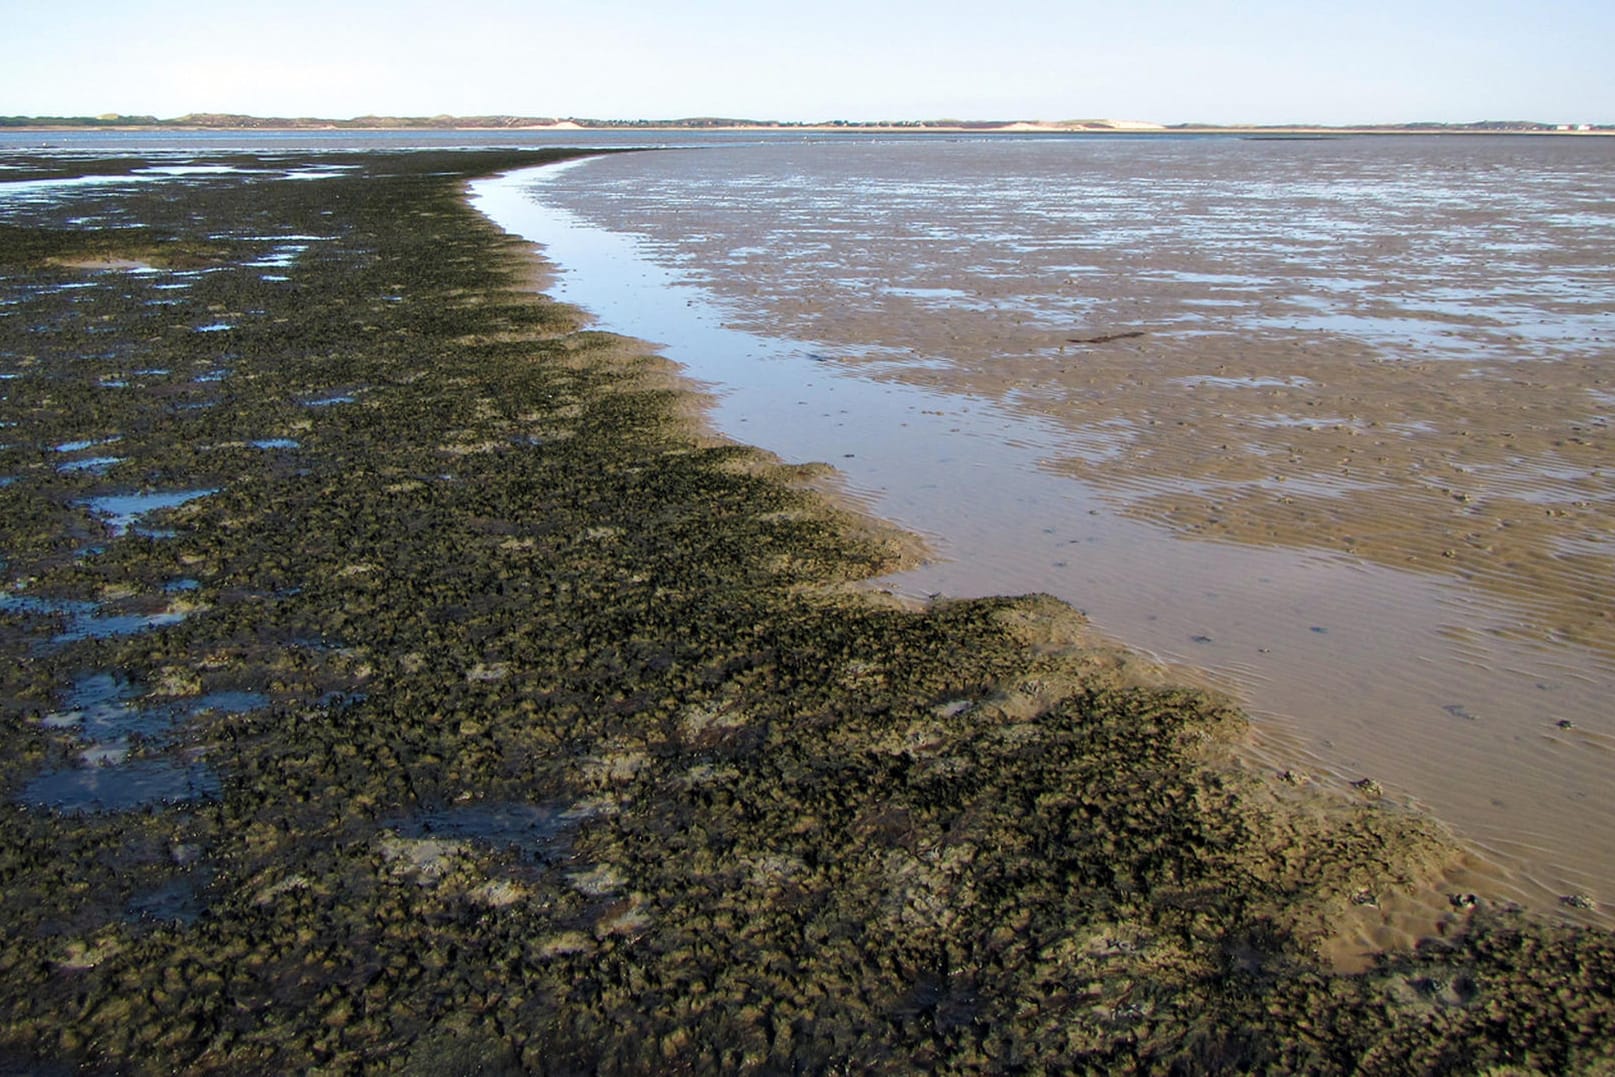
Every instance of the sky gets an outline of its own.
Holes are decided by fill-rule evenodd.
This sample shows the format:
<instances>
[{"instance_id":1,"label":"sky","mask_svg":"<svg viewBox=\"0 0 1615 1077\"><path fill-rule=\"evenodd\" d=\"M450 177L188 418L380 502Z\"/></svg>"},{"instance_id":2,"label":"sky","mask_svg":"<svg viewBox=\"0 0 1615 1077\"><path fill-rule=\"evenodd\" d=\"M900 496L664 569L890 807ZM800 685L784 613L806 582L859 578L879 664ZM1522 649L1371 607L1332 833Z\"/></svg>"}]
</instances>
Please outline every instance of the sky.
<instances>
[{"instance_id":1,"label":"sky","mask_svg":"<svg viewBox=\"0 0 1615 1077\"><path fill-rule=\"evenodd\" d=\"M754 0L274 0L68 0L0 0L0 33L7 45L0 69L0 115L153 115L164 119L194 112L235 112L262 116L483 115L641 119L717 116L793 121L1133 119L1160 122L1349 124L1506 119L1615 124L1615 4L1605 0L1368 0L1357 3L1256 0L1105 0L822 0L810 6L776 6Z\"/></svg>"}]
</instances>

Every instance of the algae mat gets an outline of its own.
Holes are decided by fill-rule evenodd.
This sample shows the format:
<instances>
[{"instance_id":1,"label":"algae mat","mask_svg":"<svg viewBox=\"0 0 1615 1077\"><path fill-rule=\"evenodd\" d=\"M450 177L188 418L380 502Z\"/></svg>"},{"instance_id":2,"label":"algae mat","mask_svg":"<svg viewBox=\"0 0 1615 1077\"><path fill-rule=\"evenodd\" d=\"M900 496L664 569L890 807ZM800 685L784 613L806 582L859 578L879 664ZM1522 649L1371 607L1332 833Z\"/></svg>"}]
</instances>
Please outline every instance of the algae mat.
<instances>
[{"instance_id":1,"label":"algae mat","mask_svg":"<svg viewBox=\"0 0 1615 1077\"><path fill-rule=\"evenodd\" d=\"M1373 801L1336 802L1238 771L1226 759L1244 720L1211 698L1151 683L1123 656L1085 646L1080 617L1046 598L992 599L902 609L844 586L899 564L908 543L838 510L762 453L705 438L666 363L527 290L529 253L464 206L466 179L545 160L543 153L443 151L191 158L11 158L0 198L0 515L6 588L0 599L0 790L8 806L0 840L0 1066L131 1072L573 1072L921 1070L1369 1071L1597 1068L1615 1043L1615 947L1606 933L1538 921L1463 893L1424 925L1436 939L1347 976L1324 959L1341 930L1432 884L1454 853L1429 825Z\"/></svg>"}]
</instances>

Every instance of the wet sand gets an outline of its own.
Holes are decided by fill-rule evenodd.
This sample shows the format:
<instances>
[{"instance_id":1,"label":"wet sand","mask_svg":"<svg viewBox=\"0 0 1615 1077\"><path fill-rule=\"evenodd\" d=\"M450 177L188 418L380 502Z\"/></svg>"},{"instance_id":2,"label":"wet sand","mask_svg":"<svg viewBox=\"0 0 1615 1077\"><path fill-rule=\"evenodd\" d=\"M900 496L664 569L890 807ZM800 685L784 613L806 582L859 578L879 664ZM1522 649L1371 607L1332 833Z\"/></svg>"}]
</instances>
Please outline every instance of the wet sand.
<instances>
[{"instance_id":1,"label":"wet sand","mask_svg":"<svg viewBox=\"0 0 1615 1077\"><path fill-rule=\"evenodd\" d=\"M1615 734L1606 700L1615 683L1610 406L1615 317L1606 145L1427 140L1270 146L1232 141L1135 147L957 149L892 145L714 150L594 163L546 180L540 198L581 224L638 238L609 256L601 236L548 216L526 235L564 232L562 292L624 330L668 343L672 355L717 388L713 417L725 431L796 458L829 460L876 512L935 537L939 562L891 580L907 594L1056 593L1084 609L1107 631L1166 660L1200 668L1261 715L1268 762L1342 784L1368 777L1444 819L1495 862L1498 886L1544 909L1570 893L1615 894L1615 799L1606 780ZM744 355L772 368L749 373Z\"/></svg>"}]
</instances>

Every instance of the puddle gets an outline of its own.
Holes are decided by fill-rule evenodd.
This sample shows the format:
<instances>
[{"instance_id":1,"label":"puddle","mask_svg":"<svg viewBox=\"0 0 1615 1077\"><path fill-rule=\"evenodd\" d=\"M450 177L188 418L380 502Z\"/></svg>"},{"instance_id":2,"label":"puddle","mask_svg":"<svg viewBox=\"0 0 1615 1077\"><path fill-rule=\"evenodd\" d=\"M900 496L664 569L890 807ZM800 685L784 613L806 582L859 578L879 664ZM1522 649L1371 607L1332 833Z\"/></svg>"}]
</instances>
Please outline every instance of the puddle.
<instances>
[{"instance_id":1,"label":"puddle","mask_svg":"<svg viewBox=\"0 0 1615 1077\"><path fill-rule=\"evenodd\" d=\"M18 802L73 814L122 811L215 798L221 793L219 778L204 763L151 758L109 766L90 766L47 772L28 782L17 796Z\"/></svg>"},{"instance_id":2,"label":"puddle","mask_svg":"<svg viewBox=\"0 0 1615 1077\"><path fill-rule=\"evenodd\" d=\"M42 724L49 728L63 728L108 720L108 716L121 714L128 710L126 701L138 693L137 686L110 673L97 673L81 677L64 697L64 708L45 717Z\"/></svg>"},{"instance_id":3,"label":"puddle","mask_svg":"<svg viewBox=\"0 0 1615 1077\"><path fill-rule=\"evenodd\" d=\"M271 698L263 693L247 690L227 690L208 693L197 697L178 700L171 704L163 705L174 709L184 719L203 715L224 716L244 714L271 706Z\"/></svg>"},{"instance_id":4,"label":"puddle","mask_svg":"<svg viewBox=\"0 0 1615 1077\"><path fill-rule=\"evenodd\" d=\"M94 474L102 474L118 464L124 462L126 458L100 456L95 456L61 463L56 466L56 471L63 473L88 472Z\"/></svg>"},{"instance_id":5,"label":"puddle","mask_svg":"<svg viewBox=\"0 0 1615 1077\"><path fill-rule=\"evenodd\" d=\"M187 612L164 609L146 612L103 612L103 604L88 600L58 599L27 595L9 594L0 597L0 613L12 613L30 617L65 620L65 628L50 638L51 645L130 635L181 622L188 616Z\"/></svg>"},{"instance_id":6,"label":"puddle","mask_svg":"<svg viewBox=\"0 0 1615 1077\"><path fill-rule=\"evenodd\" d=\"M211 323L207 325L196 327L195 332L202 333L212 333L228 331L235 327L229 323Z\"/></svg>"},{"instance_id":7,"label":"puddle","mask_svg":"<svg viewBox=\"0 0 1615 1077\"><path fill-rule=\"evenodd\" d=\"M52 638L52 643L63 643L94 639L102 639L134 634L182 622L189 615L183 612L163 611L154 613L96 614L74 620L68 628Z\"/></svg>"},{"instance_id":8,"label":"puddle","mask_svg":"<svg viewBox=\"0 0 1615 1077\"><path fill-rule=\"evenodd\" d=\"M113 443L121 440L121 435L114 435L97 439L87 439L64 442L54 446L54 451L61 453L67 453L78 452L93 447Z\"/></svg>"},{"instance_id":9,"label":"puddle","mask_svg":"<svg viewBox=\"0 0 1615 1077\"><path fill-rule=\"evenodd\" d=\"M1302 388L1315 385L1313 380L1300 376L1286 376L1282 377L1264 376L1236 377L1205 375L1197 375L1188 377L1169 379L1173 383L1185 385L1192 388L1198 387L1227 388L1231 389L1276 387L1283 388Z\"/></svg>"},{"instance_id":10,"label":"puddle","mask_svg":"<svg viewBox=\"0 0 1615 1077\"><path fill-rule=\"evenodd\" d=\"M294 265L298 257L308 249L306 244L294 244L278 247L269 254L241 264L250 268L286 268Z\"/></svg>"},{"instance_id":11,"label":"puddle","mask_svg":"<svg viewBox=\"0 0 1615 1077\"><path fill-rule=\"evenodd\" d=\"M207 766L193 758L155 757L128 759L135 742L162 742L177 724L195 716L248 713L271 705L270 697L253 691L220 691L192 698L166 700L143 706L137 701L140 687L111 673L101 672L81 676L64 698L64 708L43 718L46 728L75 730L86 743L78 757L79 765L38 775L25 786L18 801L69 812L120 811L217 796L219 781Z\"/></svg>"},{"instance_id":12,"label":"puddle","mask_svg":"<svg viewBox=\"0 0 1615 1077\"><path fill-rule=\"evenodd\" d=\"M77 617L91 615L99 608L99 604L91 601L53 598L13 593L0 596L0 612L45 617Z\"/></svg>"},{"instance_id":13,"label":"puddle","mask_svg":"<svg viewBox=\"0 0 1615 1077\"><path fill-rule=\"evenodd\" d=\"M144 175L148 174L169 177L179 177L193 175L207 175L238 174L250 171L235 166L221 165L171 165L167 166L154 166L135 170L135 175Z\"/></svg>"},{"instance_id":14,"label":"puddle","mask_svg":"<svg viewBox=\"0 0 1615 1077\"><path fill-rule=\"evenodd\" d=\"M296 449L300 447L300 443L296 439L284 438L253 439L247 443L250 447L266 450L281 449Z\"/></svg>"},{"instance_id":15,"label":"puddle","mask_svg":"<svg viewBox=\"0 0 1615 1077\"><path fill-rule=\"evenodd\" d=\"M335 178L342 178L350 174L351 166L334 167L329 165L321 168L312 168L289 171L284 174L283 178L290 180L308 181Z\"/></svg>"},{"instance_id":16,"label":"puddle","mask_svg":"<svg viewBox=\"0 0 1615 1077\"><path fill-rule=\"evenodd\" d=\"M203 894L207 878L199 875L186 875L132 897L125 907L124 916L127 923L175 923L187 926L195 923L200 917L204 907Z\"/></svg>"},{"instance_id":17,"label":"puddle","mask_svg":"<svg viewBox=\"0 0 1615 1077\"><path fill-rule=\"evenodd\" d=\"M243 714L268 707L273 701L263 693L246 690L225 690L192 697L165 699L144 705L135 702L141 695L140 687L111 673L101 672L82 676L64 698L64 709L48 714L41 723L48 728L77 730L86 740L97 743L122 742L132 735L148 738L161 737L181 721L204 715L221 716Z\"/></svg>"},{"instance_id":18,"label":"puddle","mask_svg":"<svg viewBox=\"0 0 1615 1077\"><path fill-rule=\"evenodd\" d=\"M125 175L100 175L65 177L17 181L0 181L0 201L13 200L28 202L51 201L60 195L80 188L133 183L156 178Z\"/></svg>"},{"instance_id":19,"label":"puddle","mask_svg":"<svg viewBox=\"0 0 1615 1077\"><path fill-rule=\"evenodd\" d=\"M533 805L514 802L475 802L418 813L402 823L393 824L402 837L470 839L498 848L515 849L522 859L530 861L546 860L558 853L576 826L596 814L596 808L580 805L566 807Z\"/></svg>"},{"instance_id":20,"label":"puddle","mask_svg":"<svg viewBox=\"0 0 1615 1077\"><path fill-rule=\"evenodd\" d=\"M165 537L163 533L145 531L138 526L141 520L151 513L182 506L192 501L218 492L217 487L191 490L107 495L85 499L79 502L102 521L114 538L129 532L155 537Z\"/></svg>"}]
</instances>

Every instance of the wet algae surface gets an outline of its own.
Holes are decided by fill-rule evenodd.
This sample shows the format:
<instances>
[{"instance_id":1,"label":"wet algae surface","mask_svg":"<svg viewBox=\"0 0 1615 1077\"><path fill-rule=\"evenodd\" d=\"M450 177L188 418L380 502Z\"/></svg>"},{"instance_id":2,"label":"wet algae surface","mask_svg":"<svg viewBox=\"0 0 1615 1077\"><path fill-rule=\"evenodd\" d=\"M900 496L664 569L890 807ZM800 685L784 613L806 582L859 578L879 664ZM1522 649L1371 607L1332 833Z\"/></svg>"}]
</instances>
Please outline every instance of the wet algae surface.
<instances>
[{"instance_id":1,"label":"wet algae surface","mask_svg":"<svg viewBox=\"0 0 1615 1077\"><path fill-rule=\"evenodd\" d=\"M12 158L1 176L29 188L0 202L0 739L0 1068L96 1072L730 1072L925 1071L1603 1072L1615 1039L1612 938L1457 894L1420 945L1343 974L1324 955L1340 925L1432 880L1454 852L1431 824L1374 801L1313 796L1230 764L1245 719L1213 698L1159 684L1122 655L1088 646L1076 613L1043 597L940 602L916 611L847 586L898 564L909 544L832 506L793 468L702 435L691 399L658 357L530 291L531 253L464 205L467 179L545 160L542 150L171 159Z\"/></svg>"}]
</instances>

